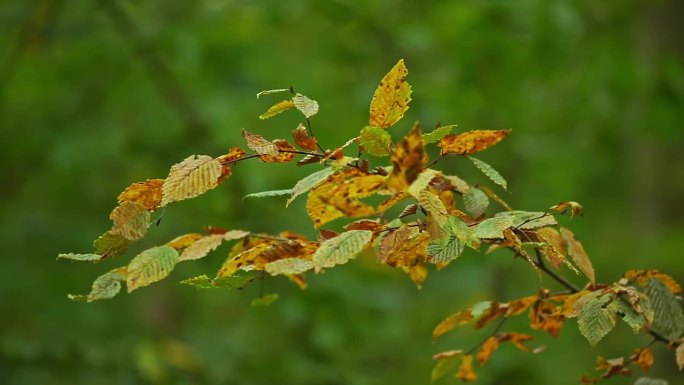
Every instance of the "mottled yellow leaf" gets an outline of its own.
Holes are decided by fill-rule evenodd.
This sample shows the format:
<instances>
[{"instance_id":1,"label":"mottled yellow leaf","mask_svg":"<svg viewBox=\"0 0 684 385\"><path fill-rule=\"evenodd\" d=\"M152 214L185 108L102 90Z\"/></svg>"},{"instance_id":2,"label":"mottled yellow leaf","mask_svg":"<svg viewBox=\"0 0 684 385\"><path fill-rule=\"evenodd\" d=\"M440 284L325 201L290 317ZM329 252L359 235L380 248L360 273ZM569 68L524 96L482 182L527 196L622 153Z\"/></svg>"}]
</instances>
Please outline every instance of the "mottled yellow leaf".
<instances>
[{"instance_id":1,"label":"mottled yellow leaf","mask_svg":"<svg viewBox=\"0 0 684 385\"><path fill-rule=\"evenodd\" d=\"M181 162L171 167L169 174L166 179L162 189L163 195L161 206L165 206L172 202L179 201L195 197L204 193L214 188L218 185L218 180L222 172L222 166L217 160L205 155L192 155Z\"/></svg>"},{"instance_id":2,"label":"mottled yellow leaf","mask_svg":"<svg viewBox=\"0 0 684 385\"><path fill-rule=\"evenodd\" d=\"M473 355L467 354L462 357L462 361L460 365L456 374L457 378L465 382L474 381L478 378L473 368Z\"/></svg>"},{"instance_id":3,"label":"mottled yellow leaf","mask_svg":"<svg viewBox=\"0 0 684 385\"><path fill-rule=\"evenodd\" d=\"M171 247L179 251L188 247L198 240L204 237L203 235L198 233L188 233L190 234L185 234L177 237L167 243L166 245Z\"/></svg>"},{"instance_id":4,"label":"mottled yellow leaf","mask_svg":"<svg viewBox=\"0 0 684 385\"><path fill-rule=\"evenodd\" d=\"M178 261L178 252L174 249L168 246L158 246L144 251L131 260L127 268L127 273L126 280L129 293L139 288L160 280L166 277L173 269Z\"/></svg>"},{"instance_id":5,"label":"mottled yellow leaf","mask_svg":"<svg viewBox=\"0 0 684 385\"><path fill-rule=\"evenodd\" d=\"M570 230L560 227L560 233L562 238L567 247L568 253L582 273L589 279L592 284L595 284L595 275L593 266L581 243L575 239L574 235Z\"/></svg>"},{"instance_id":6,"label":"mottled yellow leaf","mask_svg":"<svg viewBox=\"0 0 684 385\"><path fill-rule=\"evenodd\" d=\"M115 208L110 214L110 218L113 222L112 233L120 235L129 240L136 240L142 238L148 229L150 221L150 213L145 207L138 203L130 201L124 201L121 205Z\"/></svg>"},{"instance_id":7,"label":"mottled yellow leaf","mask_svg":"<svg viewBox=\"0 0 684 385\"><path fill-rule=\"evenodd\" d=\"M369 125L374 127L389 128L402 118L404 113L408 110L411 99L410 95L412 91L411 86L405 81L408 71L402 58L383 78L380 83L373 96L370 106L370 114Z\"/></svg>"},{"instance_id":8,"label":"mottled yellow leaf","mask_svg":"<svg viewBox=\"0 0 684 385\"><path fill-rule=\"evenodd\" d=\"M510 130L476 130L458 134L451 134L446 136L439 141L438 145L441 149L441 155L451 154L464 155L470 155L488 148L498 143L510 134Z\"/></svg>"},{"instance_id":9,"label":"mottled yellow leaf","mask_svg":"<svg viewBox=\"0 0 684 385\"><path fill-rule=\"evenodd\" d=\"M424 145L421 135L420 125L416 122L412 129L402 141L397 146L391 156L392 171L388 177L387 185L390 190L395 193L405 191L417 178L422 171L426 161L424 149Z\"/></svg>"},{"instance_id":10,"label":"mottled yellow leaf","mask_svg":"<svg viewBox=\"0 0 684 385\"><path fill-rule=\"evenodd\" d=\"M149 210L154 210L160 205L162 198L162 187L164 183L164 179L150 179L143 182L135 183L126 188L118 197L118 204L128 201L137 203Z\"/></svg>"},{"instance_id":11,"label":"mottled yellow leaf","mask_svg":"<svg viewBox=\"0 0 684 385\"><path fill-rule=\"evenodd\" d=\"M295 153L296 149L290 144L286 140L276 139L272 143L277 148L277 154L275 155L264 154L259 157L261 161L265 162L282 163L290 162L295 158L297 154Z\"/></svg>"}]
</instances>

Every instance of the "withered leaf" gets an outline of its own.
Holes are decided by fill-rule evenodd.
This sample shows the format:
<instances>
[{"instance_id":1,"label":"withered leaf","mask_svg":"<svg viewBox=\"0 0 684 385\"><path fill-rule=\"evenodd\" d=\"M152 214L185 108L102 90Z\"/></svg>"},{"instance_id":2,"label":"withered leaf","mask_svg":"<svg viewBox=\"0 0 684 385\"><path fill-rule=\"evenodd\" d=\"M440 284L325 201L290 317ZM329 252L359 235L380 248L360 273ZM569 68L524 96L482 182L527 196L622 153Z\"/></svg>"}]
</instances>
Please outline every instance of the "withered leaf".
<instances>
[{"instance_id":1,"label":"withered leaf","mask_svg":"<svg viewBox=\"0 0 684 385\"><path fill-rule=\"evenodd\" d=\"M131 201L124 201L121 205L115 208L110 214L110 218L113 222L113 226L111 232L114 234L118 234L129 240L136 240L142 238L148 229L150 222L150 213L145 207L138 203Z\"/></svg>"},{"instance_id":2,"label":"withered leaf","mask_svg":"<svg viewBox=\"0 0 684 385\"><path fill-rule=\"evenodd\" d=\"M420 125L416 122L412 129L402 141L397 146L391 156L392 171L388 177L387 185L390 190L396 193L404 191L415 181L425 165L425 160L424 144L422 140Z\"/></svg>"},{"instance_id":3,"label":"withered leaf","mask_svg":"<svg viewBox=\"0 0 684 385\"><path fill-rule=\"evenodd\" d=\"M565 228L560 228L560 233L564 242L567 247L568 253L579 269L589 280L593 284L595 284L595 275L593 266L581 243L575 239L574 234L569 230Z\"/></svg>"},{"instance_id":4,"label":"withered leaf","mask_svg":"<svg viewBox=\"0 0 684 385\"><path fill-rule=\"evenodd\" d=\"M440 140L438 145L441 149L441 155L451 154L462 155L470 155L488 148L498 143L510 134L511 130L476 130L458 134L451 134L446 136Z\"/></svg>"},{"instance_id":5,"label":"withered leaf","mask_svg":"<svg viewBox=\"0 0 684 385\"><path fill-rule=\"evenodd\" d=\"M135 183L126 188L117 198L119 204L128 201L137 203L149 210L154 210L160 205L162 198L162 187L164 183L164 179L148 179L147 181Z\"/></svg>"},{"instance_id":6,"label":"withered leaf","mask_svg":"<svg viewBox=\"0 0 684 385\"><path fill-rule=\"evenodd\" d=\"M310 136L309 135L306 128L303 124L299 124L297 128L292 131L292 136L294 140L296 145L305 150L313 151L317 151L317 139Z\"/></svg>"},{"instance_id":7,"label":"withered leaf","mask_svg":"<svg viewBox=\"0 0 684 385\"><path fill-rule=\"evenodd\" d=\"M280 139L275 139L272 143L276 148L277 155L263 154L259 156L260 160L264 162L273 163L284 163L292 161L297 155L295 152L296 150L291 144L284 140Z\"/></svg>"}]
</instances>

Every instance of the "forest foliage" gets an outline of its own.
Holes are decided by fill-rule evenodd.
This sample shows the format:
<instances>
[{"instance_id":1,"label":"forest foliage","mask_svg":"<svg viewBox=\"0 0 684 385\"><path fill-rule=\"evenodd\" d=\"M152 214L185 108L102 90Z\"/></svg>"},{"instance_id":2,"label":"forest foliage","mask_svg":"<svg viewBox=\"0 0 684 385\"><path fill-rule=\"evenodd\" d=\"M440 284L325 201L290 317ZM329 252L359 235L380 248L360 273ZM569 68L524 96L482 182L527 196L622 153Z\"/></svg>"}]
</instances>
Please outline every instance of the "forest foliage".
<instances>
[{"instance_id":1,"label":"forest foliage","mask_svg":"<svg viewBox=\"0 0 684 385\"><path fill-rule=\"evenodd\" d=\"M433 341L459 327L470 324L474 329L495 325L486 339L471 349L455 349L434 354L433 381L451 372L462 381L476 380L475 361L483 367L500 346L507 342L526 353L542 353L544 346L534 346L532 334L503 330L507 318L528 316L529 327L557 337L566 321L573 320L592 347L596 345L622 321L636 333L647 333L673 351L678 368L684 368L684 314L680 303L681 287L670 275L654 270L628 270L617 282L599 283L589 256L572 231L559 223L559 216L579 217L585 214L581 204L569 200L549 208L526 211L514 209L496 191L508 191L508 181L491 165L473 156L503 141L512 130L477 130L458 132L456 125L440 125L425 131L417 121L400 141L394 142L388 130L396 125L410 107L412 89L406 79L408 71L402 59L380 80L371 101L367 126L339 147L324 148L314 134L311 118L319 112L318 102L290 88L259 91L257 98L282 97L259 117L266 120L293 109L302 115L304 121L291 131L291 140L270 138L242 129L245 148L233 147L220 156L192 155L172 166L165 179L150 179L129 185L117 198L118 206L111 211L112 228L95 240L93 252L60 254L57 259L96 262L124 255L131 243L142 239L151 227L160 225L164 210L173 203L200 196L225 182L241 162L254 158L266 163L288 163L319 168L288 189L251 193L244 198L287 197L285 206L306 195L306 211L320 235L314 240L287 230L277 234L254 233L247 230L206 227L203 232L184 234L137 254L128 263L96 277L89 293L69 296L73 300L91 302L116 297L124 282L129 293L168 277L178 263L204 258L224 243L232 243L227 259L215 274L186 278L181 283L195 287L239 289L267 277L283 276L303 289L307 287L306 273L318 274L363 255L404 272L420 289L432 265L439 271L456 260L468 249L489 254L499 249L508 250L537 273L547 275L565 288L557 293L541 286L537 292L509 302L484 301L450 315L434 328ZM610 358L597 357L596 369L601 374L581 377L582 383L595 383L615 375L630 375L635 367L647 373L654 361L651 344L636 348L624 357ZM446 170L438 170L439 160L446 156L457 157L478 170L494 184L490 187L472 184ZM252 305L267 305L278 299L277 293L262 293ZM342 218L349 219L342 232L326 229L326 225ZM563 273L585 277L585 286L577 287L563 277Z\"/></svg>"}]
</instances>

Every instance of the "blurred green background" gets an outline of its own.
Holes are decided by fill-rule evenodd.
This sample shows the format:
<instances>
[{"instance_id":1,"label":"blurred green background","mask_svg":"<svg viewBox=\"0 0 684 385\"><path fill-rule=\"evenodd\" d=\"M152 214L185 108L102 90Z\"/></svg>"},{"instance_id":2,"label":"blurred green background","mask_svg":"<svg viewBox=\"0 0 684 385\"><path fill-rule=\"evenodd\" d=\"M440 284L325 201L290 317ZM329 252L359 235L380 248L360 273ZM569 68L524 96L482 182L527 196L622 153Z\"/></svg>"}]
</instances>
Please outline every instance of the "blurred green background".
<instances>
[{"instance_id":1,"label":"blurred green background","mask_svg":"<svg viewBox=\"0 0 684 385\"><path fill-rule=\"evenodd\" d=\"M502 251L487 255L469 252L440 273L432 271L421 291L404 275L363 258L310 279L310 287L304 292L282 279L267 280L267 290L280 293L281 299L268 308L251 308L249 304L259 291L198 291L177 282L195 275L214 272L223 262L226 246L197 263L180 265L167 280L131 294L94 304L68 302L66 293L87 293L95 276L124 263L138 251L206 225L274 232L288 229L315 236L302 200L285 210L282 199L241 200L246 193L286 188L317 168L243 162L222 186L199 199L175 204L165 212L163 222L125 256L96 265L54 261L59 252L88 252L92 241L109 227L108 215L119 192L134 181L166 177L169 166L196 152L217 155L241 143L241 127L271 138L286 138L300 120L294 111L265 122L257 118L275 98L257 101L253 95L263 89L293 86L322 104L312 123L322 145L332 147L355 135L367 121L368 104L379 79L402 57L407 61L414 100L404 120L391 130L396 141L419 119L428 128L439 122L459 125L459 129L514 129L508 140L480 156L508 177L511 194L504 196L516 209L543 210L563 200L579 200L586 209L585 217L567 223L584 243L602 282L615 281L627 268L657 268L684 280L682 252L684 229L684 56L681 1L369 1L110 1L6 1L0 2L0 201L0 381L4 384L163 384L428 384L434 352L472 346L488 333L464 328L432 345L431 330L445 315L489 297L507 301L555 284L538 278L525 264ZM480 372L479 384L576 384L582 373L593 374L594 355L627 355L651 340L622 326L593 350L579 334L574 322L567 323L558 340L532 330L536 343L549 345L544 353L532 356L505 345ZM681 384L671 351L658 345L651 375ZM488 184L467 162L450 160L440 163L443 169ZM523 319L506 325L506 330L530 332Z\"/></svg>"}]
</instances>

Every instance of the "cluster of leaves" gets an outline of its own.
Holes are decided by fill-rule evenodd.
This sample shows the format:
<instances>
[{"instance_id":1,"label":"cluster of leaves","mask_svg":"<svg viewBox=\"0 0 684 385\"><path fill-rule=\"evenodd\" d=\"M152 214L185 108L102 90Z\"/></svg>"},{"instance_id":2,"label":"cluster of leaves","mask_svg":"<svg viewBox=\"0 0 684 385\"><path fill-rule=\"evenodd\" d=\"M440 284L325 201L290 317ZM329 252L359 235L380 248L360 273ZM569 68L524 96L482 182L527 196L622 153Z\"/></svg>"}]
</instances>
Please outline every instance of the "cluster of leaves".
<instances>
[{"instance_id":1,"label":"cluster of leaves","mask_svg":"<svg viewBox=\"0 0 684 385\"><path fill-rule=\"evenodd\" d=\"M678 298L682 288L671 277L656 271L628 271L617 283L597 284L593 264L572 232L558 224L556 217L570 210L571 216L584 214L581 204L565 201L545 211L515 211L489 187L472 185L459 177L432 167L444 156L457 156L468 160L502 190L508 189L506 179L490 165L472 156L497 144L509 135L511 130L478 130L454 133L455 125L439 126L425 134L417 121L406 135L396 144L388 131L408 111L412 90L406 79L408 72L402 59L382 79L371 100L369 122L358 135L337 148L324 150L314 135L310 119L319 111L318 103L291 88L263 91L256 95L290 94L294 95L271 106L260 118L267 119L293 108L302 113L305 121L291 132L293 144L283 139L268 140L260 135L242 130L247 149L232 148L222 156L193 155L172 166L167 177L132 184L118 196L118 206L111 212L112 228L95 241L93 254L59 254L60 259L95 262L123 254L131 242L141 239L153 223L151 213L172 203L200 196L225 181L239 162L256 158L263 162L282 163L295 161L299 166L319 164L322 168L297 182L291 189L268 191L247 195L251 198L288 196L286 206L299 196L307 195L306 209L320 235L315 241L288 231L273 236L236 229L205 228L205 233L188 233L138 254L127 264L97 277L89 294L69 296L73 299L91 302L116 296L125 281L128 293L167 277L179 262L203 258L225 242L235 241L227 258L213 278L204 274L181 282L200 288L241 288L262 277L283 275L301 287L306 287L306 271L317 273L348 262L362 252L375 255L379 262L404 271L419 288L427 277L429 264L441 269L460 257L466 248L478 250L488 245L487 252L506 248L527 262L535 271L549 275L569 290L557 294L543 288L536 294L509 302L487 301L449 316L434 329L434 340L462 324L473 323L476 330L498 319L496 330L472 350L451 350L437 354L433 379L439 379L460 361L455 377L468 381L476 379L472 361L484 365L504 341L526 352L539 352L543 349L527 347L532 335L500 331L506 319L528 312L530 327L557 337L565 321L576 317L580 332L594 346L614 328L619 317L636 332L645 332L676 350L677 364L684 367L684 349L680 339L684 330L684 315ZM653 360L648 346L635 351L629 359L599 359L597 368L605 371L602 377L630 373L629 364L648 370ZM575 287L558 274L562 268L583 276L588 280L583 288ZM355 218L340 233L322 227L341 218ZM254 305L266 305L277 299L276 293L256 298ZM389 158L389 165L371 167L369 158ZM490 206L491 200L503 208L497 212ZM599 379L584 377L585 382L592 383ZM353 157L347 154L354 146Z\"/></svg>"}]
</instances>

